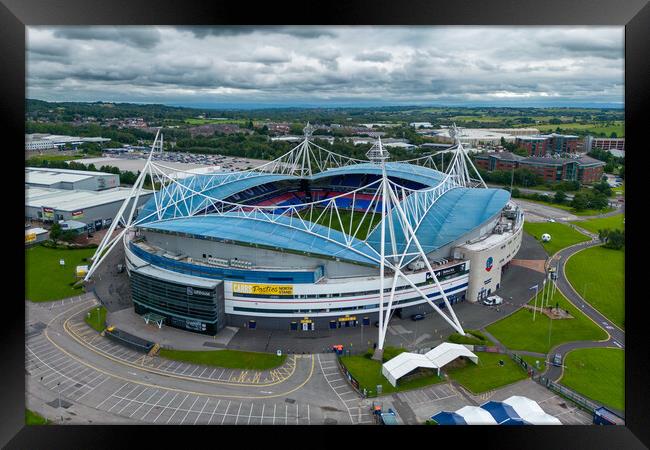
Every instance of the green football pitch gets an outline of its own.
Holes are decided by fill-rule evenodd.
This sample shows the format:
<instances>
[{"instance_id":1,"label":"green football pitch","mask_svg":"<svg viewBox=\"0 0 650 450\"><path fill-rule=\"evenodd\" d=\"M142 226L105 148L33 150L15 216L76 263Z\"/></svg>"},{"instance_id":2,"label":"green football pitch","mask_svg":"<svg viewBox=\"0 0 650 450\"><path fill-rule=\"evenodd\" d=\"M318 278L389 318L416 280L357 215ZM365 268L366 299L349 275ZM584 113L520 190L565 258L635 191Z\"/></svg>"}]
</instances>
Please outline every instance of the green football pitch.
<instances>
[{"instance_id":1,"label":"green football pitch","mask_svg":"<svg viewBox=\"0 0 650 450\"><path fill-rule=\"evenodd\" d=\"M300 211L299 215L304 219L315 223L353 236L363 241L379 223L380 214L369 212L364 216L364 212L339 209L337 211L331 208L326 210L323 208L313 208Z\"/></svg>"}]
</instances>

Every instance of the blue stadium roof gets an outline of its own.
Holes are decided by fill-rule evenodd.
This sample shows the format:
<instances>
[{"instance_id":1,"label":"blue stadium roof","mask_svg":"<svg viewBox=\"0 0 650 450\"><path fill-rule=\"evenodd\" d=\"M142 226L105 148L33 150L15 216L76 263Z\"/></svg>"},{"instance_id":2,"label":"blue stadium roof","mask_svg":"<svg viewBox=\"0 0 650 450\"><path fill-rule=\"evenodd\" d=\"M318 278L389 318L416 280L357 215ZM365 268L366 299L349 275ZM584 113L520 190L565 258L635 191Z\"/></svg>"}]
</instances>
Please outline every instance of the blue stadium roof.
<instances>
[{"instance_id":1,"label":"blue stadium roof","mask_svg":"<svg viewBox=\"0 0 650 450\"><path fill-rule=\"evenodd\" d=\"M386 162L387 173L390 178L399 178L420 183L426 186L434 186L440 183L445 176L445 174L432 169L408 163L392 162ZM359 164L329 169L323 172L317 174L312 177L313 180L322 179L338 175L355 174L367 174L382 175L381 166L373 163L359 163Z\"/></svg>"},{"instance_id":2,"label":"blue stadium roof","mask_svg":"<svg viewBox=\"0 0 650 450\"><path fill-rule=\"evenodd\" d=\"M267 246L316 255L330 256L357 263L377 265L370 257L380 251L380 227L376 227L370 234L366 242L353 238L351 242L354 250L344 248L347 235L324 226L316 225L312 231L320 237L308 232L300 220L282 216L274 223L254 217L249 218L232 215L199 215L192 217L173 217L188 215L188 210L197 212L211 205L203 196L192 194L189 190L200 191L211 198L224 199L248 189L275 181L299 179L295 176L249 172L227 176L199 175L180 180L181 186L170 185L145 204L139 216L141 226L161 231L182 233L195 236L234 241L246 244ZM511 196L507 191L499 189L481 189L455 188L443 195L426 213L416 232L424 251L428 253L453 242L481 226L503 208ZM392 162L386 164L389 176L432 186L437 185L444 176L441 172L410 164ZM381 174L381 167L370 162L330 170L314 175L313 180L349 174ZM398 211L393 210L397 251L403 251L408 242L397 218ZM155 214L157 201L165 208L160 221ZM407 211L415 196L409 196L403 203ZM390 234L386 233L386 247L391 249ZM409 254L417 251L416 245L411 244ZM290 222L299 229L289 227ZM184 188L188 191L182 196Z\"/></svg>"},{"instance_id":3,"label":"blue stadium roof","mask_svg":"<svg viewBox=\"0 0 650 450\"><path fill-rule=\"evenodd\" d=\"M152 214L156 211L156 202L161 203L161 209L166 208L161 219L173 218L175 214L179 216L187 215L187 209L194 211L207 207L210 203L204 196L222 200L238 192L275 181L295 179L300 179L296 176L271 174L255 172L243 172L238 174L210 175L198 175L185 178L179 181L180 186L173 184L156 193L144 206L139 216L144 223L159 219ZM426 186L433 186L437 184L444 178L444 174L435 170L415 165L396 162L385 163L390 178L399 178L420 183ZM330 169L312 176L310 180L319 180L339 175L362 174L370 174L381 175L381 169L378 165L371 163L360 163L360 164ZM203 195L192 194L191 191L201 191ZM185 197L185 201L179 201L181 197Z\"/></svg>"},{"instance_id":4,"label":"blue stadium roof","mask_svg":"<svg viewBox=\"0 0 650 450\"><path fill-rule=\"evenodd\" d=\"M427 253L450 243L479 227L487 220L499 212L505 205L511 196L507 191L499 189L479 189L457 188L449 191L439 198L425 216L415 233L423 249ZM407 243L405 230L401 227L398 218L398 212L395 208L392 213L395 232L395 238L397 250L402 253ZM380 251L380 228L376 227L368 237L367 241L375 250ZM417 247L411 243L408 253L417 252ZM386 244L390 249L391 237L386 233ZM405 202L413 201L414 197L408 197Z\"/></svg>"},{"instance_id":5,"label":"blue stadium roof","mask_svg":"<svg viewBox=\"0 0 650 450\"><path fill-rule=\"evenodd\" d=\"M235 243L264 246L315 255L338 258L342 260L370 265L377 265L370 257L375 253L365 243L357 239L353 239L351 246L360 253L342 246L346 241L343 233L316 224L313 231L321 236L308 233L302 221L283 216L277 217L274 223L255 219L255 215L249 218L227 213L222 215L208 215L166 220L145 224L140 228L164 232L180 233L184 235L221 240L231 241ZM301 230L287 226L291 222Z\"/></svg>"}]
</instances>

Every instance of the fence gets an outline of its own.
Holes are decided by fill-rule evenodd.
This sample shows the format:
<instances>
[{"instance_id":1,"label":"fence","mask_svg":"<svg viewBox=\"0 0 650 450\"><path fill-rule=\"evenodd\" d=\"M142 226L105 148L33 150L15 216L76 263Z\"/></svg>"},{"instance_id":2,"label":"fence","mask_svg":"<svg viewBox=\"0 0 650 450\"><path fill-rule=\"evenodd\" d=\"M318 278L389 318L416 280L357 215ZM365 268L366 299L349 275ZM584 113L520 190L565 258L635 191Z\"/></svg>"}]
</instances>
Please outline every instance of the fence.
<instances>
[{"instance_id":1,"label":"fence","mask_svg":"<svg viewBox=\"0 0 650 450\"><path fill-rule=\"evenodd\" d=\"M511 358L516 362L521 365L522 368L527 371L532 380L561 396L575 403L579 407L593 415L594 410L602 406L602 405L587 399L574 391L551 380L541 375L537 369L530 365L518 355L514 353L508 352Z\"/></svg>"}]
</instances>

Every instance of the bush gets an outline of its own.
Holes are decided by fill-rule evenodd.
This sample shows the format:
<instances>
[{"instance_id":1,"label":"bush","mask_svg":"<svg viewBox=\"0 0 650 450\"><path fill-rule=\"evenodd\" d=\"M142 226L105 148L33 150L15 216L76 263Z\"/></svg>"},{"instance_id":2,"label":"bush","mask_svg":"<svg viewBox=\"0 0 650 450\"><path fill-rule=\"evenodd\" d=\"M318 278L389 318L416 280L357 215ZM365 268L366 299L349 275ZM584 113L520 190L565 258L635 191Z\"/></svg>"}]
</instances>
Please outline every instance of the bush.
<instances>
[{"instance_id":1,"label":"bush","mask_svg":"<svg viewBox=\"0 0 650 450\"><path fill-rule=\"evenodd\" d=\"M463 336L458 333L454 333L449 336L447 340L450 342L458 344L479 345L490 345L491 341L484 335L478 331L474 330L465 330L466 334L467 335Z\"/></svg>"}]
</instances>

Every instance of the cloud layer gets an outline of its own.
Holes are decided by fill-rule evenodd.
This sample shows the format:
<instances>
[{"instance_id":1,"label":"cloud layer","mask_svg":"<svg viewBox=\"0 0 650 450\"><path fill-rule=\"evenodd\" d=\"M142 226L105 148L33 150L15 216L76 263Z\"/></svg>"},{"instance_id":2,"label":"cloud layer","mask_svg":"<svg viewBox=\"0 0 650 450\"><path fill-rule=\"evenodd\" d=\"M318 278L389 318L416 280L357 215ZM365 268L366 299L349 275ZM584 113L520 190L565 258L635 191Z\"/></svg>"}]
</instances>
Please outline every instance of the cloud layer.
<instances>
[{"instance_id":1,"label":"cloud layer","mask_svg":"<svg viewBox=\"0 0 650 450\"><path fill-rule=\"evenodd\" d=\"M624 52L622 27L290 27L167 27L29 27L27 35L28 97L55 101L113 101L179 103L333 104L340 103L486 103L503 104L522 102L549 103L607 103L623 105Z\"/></svg>"}]
</instances>

